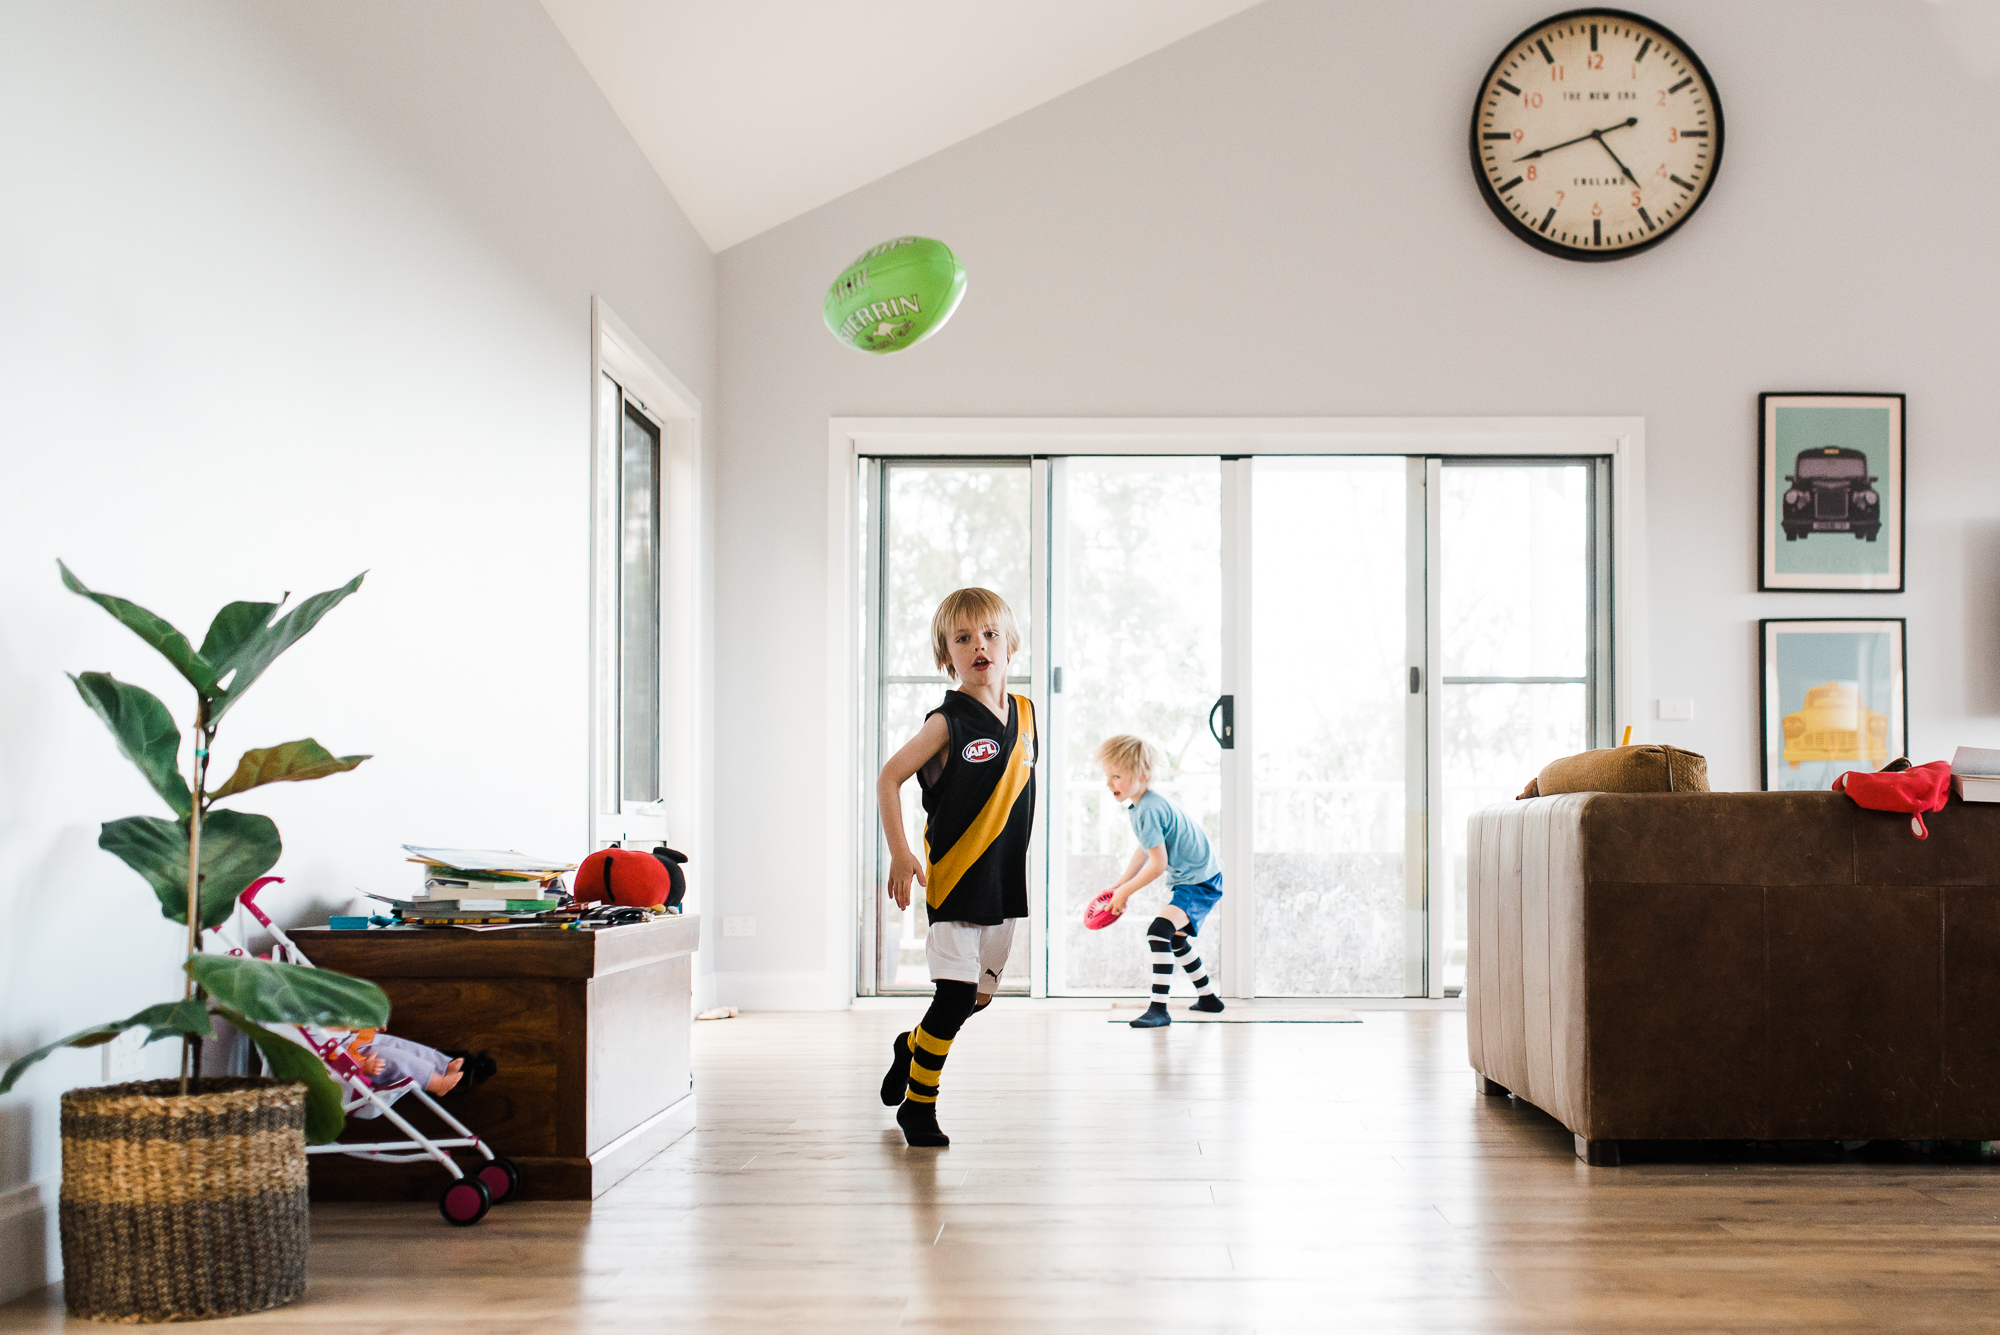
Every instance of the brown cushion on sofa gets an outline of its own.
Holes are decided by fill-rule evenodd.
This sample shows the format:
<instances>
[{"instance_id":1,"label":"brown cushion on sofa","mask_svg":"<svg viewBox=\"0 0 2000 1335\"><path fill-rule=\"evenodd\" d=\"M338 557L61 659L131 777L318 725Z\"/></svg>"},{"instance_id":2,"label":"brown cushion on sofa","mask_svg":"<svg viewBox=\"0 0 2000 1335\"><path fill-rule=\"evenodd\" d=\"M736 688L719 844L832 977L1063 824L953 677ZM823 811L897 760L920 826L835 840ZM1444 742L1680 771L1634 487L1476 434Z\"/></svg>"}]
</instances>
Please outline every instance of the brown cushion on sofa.
<instances>
[{"instance_id":1,"label":"brown cushion on sofa","mask_svg":"<svg viewBox=\"0 0 2000 1335\"><path fill-rule=\"evenodd\" d=\"M1553 761L1542 769L1535 784L1539 797L1576 792L1638 793L1653 792L1710 792L1705 756L1667 745L1647 744L1595 750Z\"/></svg>"}]
</instances>

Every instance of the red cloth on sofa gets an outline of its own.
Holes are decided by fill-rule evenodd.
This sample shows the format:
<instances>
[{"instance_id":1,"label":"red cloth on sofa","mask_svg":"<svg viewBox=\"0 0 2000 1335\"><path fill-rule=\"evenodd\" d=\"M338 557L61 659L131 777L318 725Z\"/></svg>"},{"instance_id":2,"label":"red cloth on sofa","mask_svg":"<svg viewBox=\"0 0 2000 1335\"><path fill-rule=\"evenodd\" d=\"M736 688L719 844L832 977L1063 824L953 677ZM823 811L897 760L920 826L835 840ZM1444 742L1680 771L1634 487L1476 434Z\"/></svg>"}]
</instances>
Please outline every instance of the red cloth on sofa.
<instances>
[{"instance_id":1,"label":"red cloth on sofa","mask_svg":"<svg viewBox=\"0 0 2000 1335\"><path fill-rule=\"evenodd\" d=\"M1949 762L1937 761L1898 772L1873 772L1849 771L1838 776L1832 784L1833 791L1845 793L1861 807L1878 810L1910 813L1913 833L1920 839L1929 837L1921 813L1938 811L1945 806L1950 791L1951 771Z\"/></svg>"}]
</instances>

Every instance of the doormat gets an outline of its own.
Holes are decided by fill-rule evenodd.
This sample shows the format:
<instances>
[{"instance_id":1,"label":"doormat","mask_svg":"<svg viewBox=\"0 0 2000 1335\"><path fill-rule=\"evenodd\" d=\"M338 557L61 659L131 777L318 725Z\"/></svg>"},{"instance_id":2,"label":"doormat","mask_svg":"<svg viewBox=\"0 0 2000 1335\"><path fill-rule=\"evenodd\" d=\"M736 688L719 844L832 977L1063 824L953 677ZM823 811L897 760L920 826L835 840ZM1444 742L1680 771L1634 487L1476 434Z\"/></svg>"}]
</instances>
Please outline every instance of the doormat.
<instances>
[{"instance_id":1,"label":"doormat","mask_svg":"<svg viewBox=\"0 0 2000 1335\"><path fill-rule=\"evenodd\" d=\"M1174 1023L1359 1023L1363 1017L1351 1010L1332 1006L1308 1004L1256 1004L1231 1002L1223 1012L1215 1013L1190 1010L1185 1004L1170 1004L1169 1013ZM1126 1023L1142 1014L1147 1007L1129 1004L1113 1004L1106 1019L1113 1023Z\"/></svg>"}]
</instances>

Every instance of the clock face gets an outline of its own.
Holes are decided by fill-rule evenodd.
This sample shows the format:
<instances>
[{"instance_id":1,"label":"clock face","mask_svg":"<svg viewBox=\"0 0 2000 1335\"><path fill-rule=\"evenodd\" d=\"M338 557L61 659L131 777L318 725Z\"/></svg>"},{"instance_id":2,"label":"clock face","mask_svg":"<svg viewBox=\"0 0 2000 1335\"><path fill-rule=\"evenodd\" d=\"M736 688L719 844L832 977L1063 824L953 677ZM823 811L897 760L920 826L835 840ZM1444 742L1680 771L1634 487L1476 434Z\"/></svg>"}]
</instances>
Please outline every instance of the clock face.
<instances>
[{"instance_id":1,"label":"clock face","mask_svg":"<svg viewBox=\"0 0 2000 1335\"><path fill-rule=\"evenodd\" d=\"M1496 59L1484 80L1472 118L1470 149L1474 170L1487 204L1520 238L1550 253L1577 260L1609 260L1631 255L1657 244L1684 223L1707 195L1722 156L1724 127L1720 101L1702 62L1675 34L1635 14L1594 8L1558 15L1521 33Z\"/></svg>"}]
</instances>

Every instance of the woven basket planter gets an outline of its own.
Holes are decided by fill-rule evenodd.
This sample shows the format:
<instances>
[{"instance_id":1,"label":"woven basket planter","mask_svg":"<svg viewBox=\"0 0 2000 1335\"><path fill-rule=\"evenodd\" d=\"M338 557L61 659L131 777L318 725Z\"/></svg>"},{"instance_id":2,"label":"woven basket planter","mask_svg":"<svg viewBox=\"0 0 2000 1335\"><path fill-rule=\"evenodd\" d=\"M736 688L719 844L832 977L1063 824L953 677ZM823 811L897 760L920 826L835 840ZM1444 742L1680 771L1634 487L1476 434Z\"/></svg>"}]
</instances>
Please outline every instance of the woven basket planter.
<instances>
[{"instance_id":1,"label":"woven basket planter","mask_svg":"<svg viewBox=\"0 0 2000 1335\"><path fill-rule=\"evenodd\" d=\"M196 1081L184 1097L173 1079L73 1090L61 1100L63 1175L59 1210L67 1311L73 1316L128 1323L217 1318L269 1309L298 1299L305 1287L308 1217L303 1085L255 1078L210 1078Z\"/></svg>"}]
</instances>

